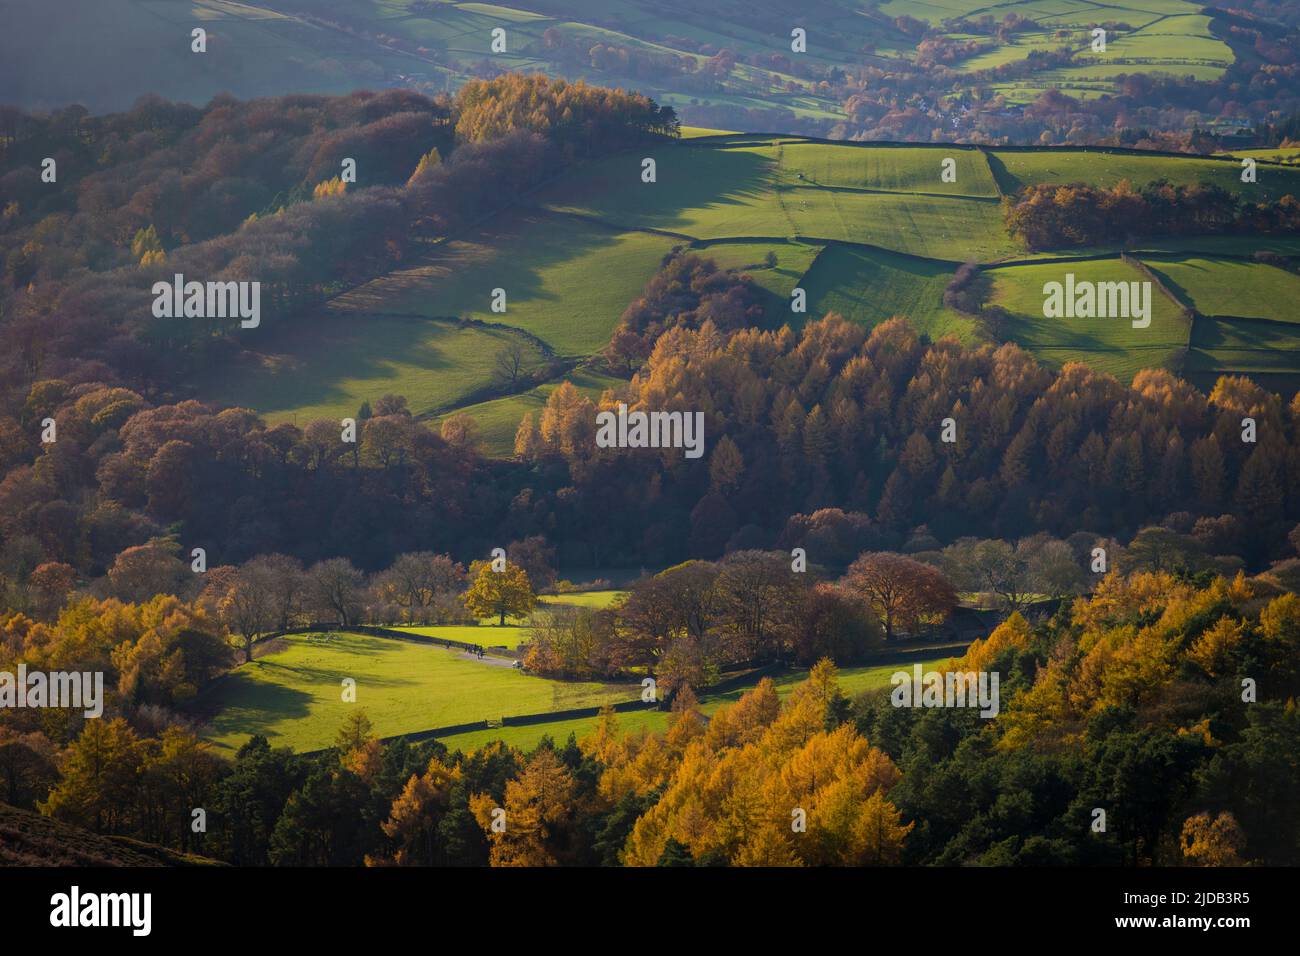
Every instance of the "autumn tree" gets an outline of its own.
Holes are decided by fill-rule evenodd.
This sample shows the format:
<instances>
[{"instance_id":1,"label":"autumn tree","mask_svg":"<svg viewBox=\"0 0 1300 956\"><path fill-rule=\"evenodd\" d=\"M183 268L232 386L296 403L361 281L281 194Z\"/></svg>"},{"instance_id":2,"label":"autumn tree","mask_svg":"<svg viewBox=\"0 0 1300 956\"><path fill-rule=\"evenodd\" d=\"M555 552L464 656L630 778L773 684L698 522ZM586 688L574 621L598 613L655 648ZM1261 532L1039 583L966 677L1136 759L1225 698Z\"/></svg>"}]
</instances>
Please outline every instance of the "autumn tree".
<instances>
[{"instance_id":1,"label":"autumn tree","mask_svg":"<svg viewBox=\"0 0 1300 956\"><path fill-rule=\"evenodd\" d=\"M552 749L543 747L536 750L518 777L506 783L504 804L500 808L490 794L476 794L471 800L471 809L491 842L490 862L492 866L553 866L565 862L571 851L573 819L575 814L573 778ZM496 810L504 810L503 830L493 826L500 817Z\"/></svg>"},{"instance_id":2,"label":"autumn tree","mask_svg":"<svg viewBox=\"0 0 1300 956\"><path fill-rule=\"evenodd\" d=\"M464 607L475 617L498 617L499 626L504 626L507 616L519 618L527 616L537 604L537 599L526 571L520 566L507 562L503 570L493 570L493 561L474 561L468 573L473 582L463 597Z\"/></svg>"},{"instance_id":3,"label":"autumn tree","mask_svg":"<svg viewBox=\"0 0 1300 956\"><path fill-rule=\"evenodd\" d=\"M946 616L956 605L956 592L941 572L930 566L898 554L889 552L875 552L862 555L851 564L841 584L861 595L882 623L887 641L893 638L896 629L910 631L925 621Z\"/></svg>"},{"instance_id":4,"label":"autumn tree","mask_svg":"<svg viewBox=\"0 0 1300 956\"><path fill-rule=\"evenodd\" d=\"M464 567L447 556L425 551L404 553L398 556L386 571L378 576L376 587L382 599L402 609L408 623L429 621L440 603L458 593L463 586L465 577Z\"/></svg>"},{"instance_id":5,"label":"autumn tree","mask_svg":"<svg viewBox=\"0 0 1300 956\"><path fill-rule=\"evenodd\" d=\"M137 602L145 601L158 594L182 594L189 581L190 571L177 555L178 547L172 539L156 539L147 544L128 548L117 556L108 572L108 580L114 594L126 601Z\"/></svg>"},{"instance_id":6,"label":"autumn tree","mask_svg":"<svg viewBox=\"0 0 1300 956\"><path fill-rule=\"evenodd\" d=\"M32 598L33 608L38 616L48 619L54 616L76 584L76 571L72 566L61 562L45 562L34 568L28 579L27 586Z\"/></svg>"},{"instance_id":7,"label":"autumn tree","mask_svg":"<svg viewBox=\"0 0 1300 956\"><path fill-rule=\"evenodd\" d=\"M123 718L111 720L89 720L63 760L60 781L38 807L42 814L86 826L98 833L119 833L132 823L131 815L136 805L137 788L144 754L140 739Z\"/></svg>"},{"instance_id":8,"label":"autumn tree","mask_svg":"<svg viewBox=\"0 0 1300 956\"><path fill-rule=\"evenodd\" d=\"M345 627L358 622L364 598L365 578L362 572L355 568L348 559L339 557L320 562L307 571L306 584L307 597L311 606L323 614L332 615L338 624Z\"/></svg>"},{"instance_id":9,"label":"autumn tree","mask_svg":"<svg viewBox=\"0 0 1300 956\"><path fill-rule=\"evenodd\" d=\"M279 583L271 567L265 563L250 562L237 570L224 595L218 601L218 611L223 622L243 639L245 662L252 662L253 644L258 636L271 630L278 624L276 590Z\"/></svg>"},{"instance_id":10,"label":"autumn tree","mask_svg":"<svg viewBox=\"0 0 1300 956\"><path fill-rule=\"evenodd\" d=\"M1203 812L1188 818L1184 823L1180 837L1180 844L1184 858L1193 865L1206 866L1241 866L1246 864L1240 855L1245 847L1245 835L1231 813L1224 812L1212 817L1210 813Z\"/></svg>"},{"instance_id":11,"label":"autumn tree","mask_svg":"<svg viewBox=\"0 0 1300 956\"><path fill-rule=\"evenodd\" d=\"M425 773L411 775L402 791L394 800L387 820L380 826L393 845L391 854L384 857L367 857L367 865L430 866L440 863L437 838L439 825L450 808L453 788L463 778L459 767L449 766L436 757L431 758Z\"/></svg>"}]
</instances>

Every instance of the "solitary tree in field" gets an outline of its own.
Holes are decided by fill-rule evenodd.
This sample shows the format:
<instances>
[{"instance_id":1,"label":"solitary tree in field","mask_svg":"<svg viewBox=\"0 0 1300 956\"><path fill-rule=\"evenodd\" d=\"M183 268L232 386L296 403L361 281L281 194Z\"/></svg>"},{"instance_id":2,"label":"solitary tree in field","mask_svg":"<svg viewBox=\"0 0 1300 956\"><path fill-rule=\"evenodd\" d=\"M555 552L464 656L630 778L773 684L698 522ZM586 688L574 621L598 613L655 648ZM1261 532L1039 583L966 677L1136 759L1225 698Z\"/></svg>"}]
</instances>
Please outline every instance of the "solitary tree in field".
<instances>
[{"instance_id":1,"label":"solitary tree in field","mask_svg":"<svg viewBox=\"0 0 1300 956\"><path fill-rule=\"evenodd\" d=\"M507 563L503 571L494 571L490 562L478 561L471 565L470 574L474 581L464 596L464 605L468 611L478 617L499 616L499 626L504 626L506 616L522 617L531 612L537 603L528 575L521 566Z\"/></svg>"},{"instance_id":2,"label":"solitary tree in field","mask_svg":"<svg viewBox=\"0 0 1300 956\"><path fill-rule=\"evenodd\" d=\"M956 592L948 581L937 569L897 553L879 552L861 555L849 568L842 584L861 595L876 614L884 627L886 641L893 637L895 628L910 629L926 617L946 615L956 605Z\"/></svg>"},{"instance_id":3,"label":"solitary tree in field","mask_svg":"<svg viewBox=\"0 0 1300 956\"><path fill-rule=\"evenodd\" d=\"M495 355L494 362L493 374L496 381L501 387L513 388L528 371L528 355L520 342L512 340Z\"/></svg>"}]
</instances>

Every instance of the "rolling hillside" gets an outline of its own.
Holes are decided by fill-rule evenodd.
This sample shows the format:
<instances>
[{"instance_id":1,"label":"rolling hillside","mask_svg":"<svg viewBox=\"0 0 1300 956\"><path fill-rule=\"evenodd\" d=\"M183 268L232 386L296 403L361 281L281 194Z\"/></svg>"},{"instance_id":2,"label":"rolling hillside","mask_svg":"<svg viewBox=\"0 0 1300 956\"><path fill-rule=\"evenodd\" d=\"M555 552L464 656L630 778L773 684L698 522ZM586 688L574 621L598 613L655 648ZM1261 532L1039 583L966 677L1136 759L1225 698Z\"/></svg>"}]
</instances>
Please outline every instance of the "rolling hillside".
<instances>
[{"instance_id":1,"label":"rolling hillside","mask_svg":"<svg viewBox=\"0 0 1300 956\"><path fill-rule=\"evenodd\" d=\"M275 343L237 369L223 371L204 394L247 404L277 420L345 415L386 393L405 394L416 414L436 420L456 410L468 411L493 454L510 455L520 416L539 409L554 385L567 377L593 398L618 381L583 363L602 349L620 316L671 250L687 248L752 276L763 291L767 325L796 324L832 310L868 326L902 314L921 332L975 342L983 335L975 319L944 306L944 289L961 263L974 259L988 266L993 302L1012 314L1004 333L1050 365L1083 360L1127 382L1140 368L1178 364L1205 388L1220 374L1253 373L1276 389L1295 387L1300 339L1288 309L1300 287L1294 274L1250 258L1259 249L1295 254L1296 241L1290 237L1188 236L1137 244L1169 293L1155 295L1152 326L1136 330L1125 320L1044 320L1041 288L1069 272L1098 283L1144 279L1114 248L1029 254L1010 237L1002 220L1001 197L1035 184L1060 182L1212 184L1262 200L1300 194L1300 168L1261 163L1258 184L1243 185L1236 160L1095 150L1023 150L839 144L786 136L720 133L654 149L656 182L641 182L642 155L626 153L572 168L533 195L530 204L432 247L423 259L335 297L322 312L319 336ZM494 355L513 341L531 369L557 359L572 368L549 382L494 390ZM807 292L808 312L791 312L791 293L797 286ZM506 289L506 311L489 308L494 288ZM956 178L940 174L949 159Z\"/></svg>"}]
</instances>

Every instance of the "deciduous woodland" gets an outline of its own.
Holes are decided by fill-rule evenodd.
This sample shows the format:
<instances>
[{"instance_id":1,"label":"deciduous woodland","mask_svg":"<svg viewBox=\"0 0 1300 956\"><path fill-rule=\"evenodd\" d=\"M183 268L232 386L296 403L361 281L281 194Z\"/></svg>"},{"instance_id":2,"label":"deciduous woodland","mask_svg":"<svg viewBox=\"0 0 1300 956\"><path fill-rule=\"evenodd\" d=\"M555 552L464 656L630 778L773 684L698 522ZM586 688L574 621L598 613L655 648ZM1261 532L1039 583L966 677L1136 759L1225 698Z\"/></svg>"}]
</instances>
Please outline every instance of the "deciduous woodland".
<instances>
[{"instance_id":1,"label":"deciduous woodland","mask_svg":"<svg viewBox=\"0 0 1300 956\"><path fill-rule=\"evenodd\" d=\"M0 711L0 800L63 823L242 865L497 865L1300 864L1300 399L1233 374L1202 391L1171 368L1145 368L1125 382L1079 361L1051 364L994 335L930 336L901 315L868 325L830 311L776 321L758 267L719 264L726 250L644 227L665 245L636 296L601 329L599 357L547 354L547 375L529 377L518 342L497 361L501 398L541 381L547 390L519 420L511 457L487 455L468 414L413 414L417 394L388 393L356 409L354 443L337 417L279 421L205 391L200 380L236 374L265 336L316 337L328 300L415 264L505 211L532 208L538 188L575 167L670 146L680 133L675 111L640 95L510 73L468 83L453 97L394 91L181 105L150 97L122 114L5 112L0 121L0 670L103 671L109 692L102 720L45 708ZM1010 234L1033 249L1184 231L1295 232L1295 198L1248 203L1205 186L1037 186L1007 204ZM428 649L467 680L546 690L549 711L470 712L398 737L367 711L364 675L354 702L337 703L343 671L308 664L322 695L268 683L281 654L328 651L333 634ZM893 706L885 673L924 646L938 670L1001 674L999 714ZM331 719L332 747L293 751L260 732L221 748L211 724L236 693ZM260 281L261 323L154 317L150 289L178 274L204 281ZM627 409L703 415L706 454L597 446L597 413ZM545 715L548 729L526 745L468 735ZM957 309L980 307L973 267L947 286ZM502 333L489 322L439 315L455 331ZM602 387L583 390L565 377L582 358ZM984 610L996 618L971 636L959 618ZM2 839L0 860L37 862ZM207 831L190 827L193 807L207 807ZM57 183L41 183L44 158L56 160ZM340 175L349 158L365 173L357 183ZM963 54L931 43L934 63Z\"/></svg>"}]
</instances>

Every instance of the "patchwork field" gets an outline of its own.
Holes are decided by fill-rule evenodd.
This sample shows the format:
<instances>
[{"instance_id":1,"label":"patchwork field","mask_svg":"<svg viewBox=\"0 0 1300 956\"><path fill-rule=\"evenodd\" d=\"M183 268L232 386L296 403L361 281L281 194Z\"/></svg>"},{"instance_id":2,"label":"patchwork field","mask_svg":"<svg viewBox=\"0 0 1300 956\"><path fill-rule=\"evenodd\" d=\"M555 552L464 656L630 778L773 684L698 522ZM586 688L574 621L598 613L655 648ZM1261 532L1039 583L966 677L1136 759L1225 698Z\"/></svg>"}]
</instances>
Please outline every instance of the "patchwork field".
<instances>
[{"instance_id":1,"label":"patchwork field","mask_svg":"<svg viewBox=\"0 0 1300 956\"><path fill-rule=\"evenodd\" d=\"M975 19L988 15L998 19L1011 11L1034 22L1001 41L996 36L948 34L955 40L977 40L983 50L957 64L964 72L977 72L1026 59L1031 51L1071 50L1083 65L1068 68L1038 70L1028 79L996 87L1014 103L1027 103L1051 86L1079 98L1116 93L1116 75L1143 72L1211 79L1221 76L1235 60L1231 48L1211 31L1210 19L1197 4L1180 0L1137 0L1103 5L1089 0L1031 0L1010 4L990 5L974 0L890 0L879 8L890 16L911 16L937 26L945 20L960 17ZM1091 51L1091 28L1105 22L1113 22L1105 53Z\"/></svg>"},{"instance_id":2,"label":"patchwork field","mask_svg":"<svg viewBox=\"0 0 1300 956\"><path fill-rule=\"evenodd\" d=\"M1199 327L1194 338L1172 302L1157 295L1153 327L1127 332L1117 322L1049 323L1042 318L1042 283L1067 271L1052 259L1094 256L1073 271L1129 272L1109 248L1036 253L1031 257L1007 235L999 197L1038 183L1213 183L1256 200L1300 193L1300 169L1262 164L1257 185L1241 184L1239 160L1094 151L871 146L818 142L799 137L713 133L653 150L657 181L642 183L640 155L633 151L576 167L542 187L531 203L438 245L418 261L332 299L312 339L267 343L262 355L218 380L201 383L202 393L252 407L279 421L342 416L386 393L406 394L413 411L437 421L458 410L474 419L487 452L509 457L521 416L539 411L559 381L569 380L592 399L621 383L587 362L604 347L623 312L673 248L689 250L748 274L764 292L765 325L774 327L834 311L869 326L899 314L933 337L951 334L973 343L980 335L973 320L943 307L943 289L962 261L996 263L994 301L1017 316L1006 333L1051 365L1081 358L1126 380L1139 368L1163 364L1191 345L1188 368L1200 376L1265 369L1274 381L1277 367L1292 364L1290 331L1248 326ZM1279 268L1247 260L1256 250L1300 255L1297 237L1183 236L1137 243L1183 303L1207 316L1287 320L1300 280ZM494 372L497 353L518 343L530 368L557 356L573 367L555 380L511 392ZM796 286L808 292L808 313L799 317L788 310ZM507 312L491 312L492 289L506 289ZM942 160L956 159L957 182L943 183Z\"/></svg>"},{"instance_id":3,"label":"patchwork field","mask_svg":"<svg viewBox=\"0 0 1300 956\"><path fill-rule=\"evenodd\" d=\"M1300 298L1300 276L1271 266L1234 259L1191 257L1175 261L1145 259L1146 263L1177 296L1199 310L1191 331L1186 369L1189 378L1203 388L1210 388L1220 374L1248 374L1266 387L1288 395L1300 385L1300 313L1294 305Z\"/></svg>"},{"instance_id":4,"label":"patchwork field","mask_svg":"<svg viewBox=\"0 0 1300 956\"><path fill-rule=\"evenodd\" d=\"M790 38L785 9L746 0L722 0L704 7L667 0L522 0L501 3L448 0L192 0L65 0L59 21L51 24L38 0L11 0L6 33L0 33L0 87L25 106L48 107L79 100L95 111L126 108L150 91L201 104L221 91L248 98L292 91L345 93L356 89L413 88L425 93L451 92L484 69L538 71L606 86L641 90L682 112L703 108L711 124L717 108L753 110L756 115L821 122L824 130L844 119L844 92L816 79L829 71L917 61L917 37L893 18L913 17L941 29L944 20L961 17L1001 19L1009 11L1029 18L1011 35L949 31L947 40L977 43L975 52L949 66L1021 105L1053 87L1083 99L1120 92L1119 75L1143 72L1212 79L1222 76L1235 57L1203 7L1189 0L1144 0L1101 5L1093 0L1036 0L991 6L978 0L893 0L865 5L852 0L821 0L807 13L808 45L795 69L788 60ZM987 72L1006 64L1021 64L1034 51L1073 51L1076 64L1008 79ZM1105 54L1091 52L1089 29L1100 22L1116 23ZM209 51L198 59L189 51L189 29L197 22L209 30ZM56 65L74 60L92 82L70 86ZM724 70L713 70L710 58L721 50L735 55ZM493 30L505 30L505 49L492 48Z\"/></svg>"},{"instance_id":5,"label":"patchwork field","mask_svg":"<svg viewBox=\"0 0 1300 956\"><path fill-rule=\"evenodd\" d=\"M724 141L689 148L667 147L647 153L656 160L656 183L640 182L640 159L627 154L598 162L557 180L540 193L539 199L547 209L593 217L621 228L661 229L697 239L802 237L873 244L923 256L960 261L969 257L990 258L1016 249L1005 233L988 169L979 174L983 159L974 152L802 145L806 148L839 151L819 167L806 151L800 154L805 180L798 181L799 167L789 165L780 154L793 146L754 146L747 140L731 147ZM945 186L987 190L989 195L975 198L927 194L918 187L932 185L931 193L943 193ZM951 154L958 159L958 184L943 184L940 177L941 160ZM819 184L809 177L818 175L857 186ZM961 179L963 159L969 177Z\"/></svg>"}]
</instances>

